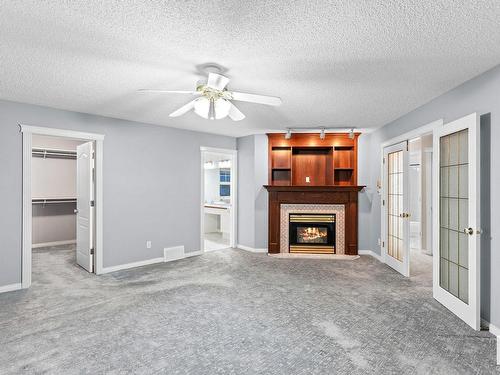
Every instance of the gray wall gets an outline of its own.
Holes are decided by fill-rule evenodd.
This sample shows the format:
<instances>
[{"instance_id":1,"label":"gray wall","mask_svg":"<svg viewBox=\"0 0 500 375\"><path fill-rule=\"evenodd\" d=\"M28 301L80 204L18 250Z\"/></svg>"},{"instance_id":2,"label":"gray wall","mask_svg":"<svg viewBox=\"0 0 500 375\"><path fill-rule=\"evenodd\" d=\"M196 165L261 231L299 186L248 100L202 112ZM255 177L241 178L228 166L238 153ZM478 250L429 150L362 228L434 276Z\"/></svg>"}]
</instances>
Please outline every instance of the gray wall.
<instances>
[{"instance_id":1,"label":"gray wall","mask_svg":"<svg viewBox=\"0 0 500 375\"><path fill-rule=\"evenodd\" d=\"M262 134L243 137L237 139L238 153L238 168L239 172L238 187L238 243L242 245L254 248L267 248L267 236L268 230L267 211L268 203L267 192L263 185L267 184L268 154L267 136Z\"/></svg>"},{"instance_id":2,"label":"gray wall","mask_svg":"<svg viewBox=\"0 0 500 375\"><path fill-rule=\"evenodd\" d=\"M105 134L104 149L104 266L108 267L163 256L163 247L184 245L187 252L199 250L199 221L200 209L200 146L236 149L236 140L233 138L138 123L0 100L0 195L4 197L0 219L0 286L19 283L21 279L21 236L22 178L22 141L18 123L99 133ZM152 249L146 249L145 240L152 240Z\"/></svg>"},{"instance_id":3,"label":"gray wall","mask_svg":"<svg viewBox=\"0 0 500 375\"><path fill-rule=\"evenodd\" d=\"M500 265L500 252L491 250L500 248L500 226L489 227L490 222L500 222L500 198L498 194L490 194L490 190L500 185L500 147L493 147L500 139L500 66L497 67L469 81L374 132L370 134L369 155L368 168L360 170L361 180L367 182L369 189L375 191L376 183L381 176L380 155L382 142L441 118L446 123L471 113L476 112L483 115L481 119L482 139L482 164L481 168L482 180L482 228L485 232L482 236L482 278L481 282L482 298L482 316L500 327L500 293L492 287L500 285L500 273L492 267ZM367 214L369 225L363 225L363 233L360 233L360 239L367 248L380 253L378 242L380 235L380 197L376 197L371 201L370 210ZM365 245L363 236L369 241Z\"/></svg>"}]
</instances>

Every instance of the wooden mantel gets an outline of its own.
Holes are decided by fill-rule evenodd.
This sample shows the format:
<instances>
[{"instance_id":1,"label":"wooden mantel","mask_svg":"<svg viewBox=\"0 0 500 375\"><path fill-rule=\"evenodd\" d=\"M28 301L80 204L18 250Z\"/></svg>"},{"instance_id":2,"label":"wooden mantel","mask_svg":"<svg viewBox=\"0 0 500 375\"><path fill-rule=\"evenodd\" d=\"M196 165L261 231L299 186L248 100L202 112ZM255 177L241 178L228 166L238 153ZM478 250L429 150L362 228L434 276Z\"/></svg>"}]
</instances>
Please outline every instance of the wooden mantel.
<instances>
[{"instance_id":1,"label":"wooden mantel","mask_svg":"<svg viewBox=\"0 0 500 375\"><path fill-rule=\"evenodd\" d=\"M280 209L281 204L341 204L345 206L345 236L346 242L345 253L351 255L358 255L358 192L364 188L364 186L284 186L264 185L269 193L268 253L280 253Z\"/></svg>"}]
</instances>

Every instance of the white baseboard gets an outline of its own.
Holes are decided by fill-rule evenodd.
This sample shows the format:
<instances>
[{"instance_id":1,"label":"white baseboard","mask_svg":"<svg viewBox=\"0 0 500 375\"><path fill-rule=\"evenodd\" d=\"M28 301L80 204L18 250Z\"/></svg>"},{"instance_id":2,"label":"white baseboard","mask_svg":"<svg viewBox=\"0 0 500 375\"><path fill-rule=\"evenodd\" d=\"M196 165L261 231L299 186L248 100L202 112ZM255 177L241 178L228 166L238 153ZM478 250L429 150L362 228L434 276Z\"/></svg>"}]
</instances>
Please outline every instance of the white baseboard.
<instances>
[{"instance_id":1,"label":"white baseboard","mask_svg":"<svg viewBox=\"0 0 500 375\"><path fill-rule=\"evenodd\" d=\"M500 365L500 328L490 323L489 324L489 329L490 333L491 333L497 337L497 365Z\"/></svg>"},{"instance_id":2,"label":"white baseboard","mask_svg":"<svg viewBox=\"0 0 500 375\"><path fill-rule=\"evenodd\" d=\"M268 251L268 249L266 248L255 248L239 244L238 243L237 248L243 250L255 253L267 253Z\"/></svg>"},{"instance_id":3,"label":"white baseboard","mask_svg":"<svg viewBox=\"0 0 500 375\"><path fill-rule=\"evenodd\" d=\"M12 284L1 286L0 287L0 293L4 293L13 291L22 289L22 284L20 283L14 283L16 284Z\"/></svg>"},{"instance_id":4,"label":"white baseboard","mask_svg":"<svg viewBox=\"0 0 500 375\"><path fill-rule=\"evenodd\" d=\"M381 262L383 262L382 259L381 255L378 254L371 250L358 250L358 255L367 255L371 256Z\"/></svg>"},{"instance_id":5,"label":"white baseboard","mask_svg":"<svg viewBox=\"0 0 500 375\"><path fill-rule=\"evenodd\" d=\"M500 328L490 323L488 323L488 328L490 332L491 333L496 336L500 336Z\"/></svg>"},{"instance_id":6,"label":"white baseboard","mask_svg":"<svg viewBox=\"0 0 500 375\"><path fill-rule=\"evenodd\" d=\"M41 243L36 244L32 244L32 248L38 248L56 246L72 244L76 244L76 238L75 240L71 240L57 241Z\"/></svg>"},{"instance_id":7,"label":"white baseboard","mask_svg":"<svg viewBox=\"0 0 500 375\"><path fill-rule=\"evenodd\" d=\"M114 272L121 270L129 269L149 265L159 263L163 263L173 261L190 257L195 256L202 255L202 251L185 252L184 246L175 246L177 247L165 248L164 251L164 256L157 258L125 264L103 268L102 274Z\"/></svg>"},{"instance_id":8,"label":"white baseboard","mask_svg":"<svg viewBox=\"0 0 500 375\"><path fill-rule=\"evenodd\" d=\"M147 260L129 263L115 266L108 267L104 267L102 270L102 274L104 274L118 271L133 268L164 262L164 257L158 257L160 258L155 258Z\"/></svg>"},{"instance_id":9,"label":"white baseboard","mask_svg":"<svg viewBox=\"0 0 500 375\"><path fill-rule=\"evenodd\" d=\"M184 258L186 258L194 256L198 256L203 254L203 251L194 251L192 252L184 253Z\"/></svg>"}]
</instances>

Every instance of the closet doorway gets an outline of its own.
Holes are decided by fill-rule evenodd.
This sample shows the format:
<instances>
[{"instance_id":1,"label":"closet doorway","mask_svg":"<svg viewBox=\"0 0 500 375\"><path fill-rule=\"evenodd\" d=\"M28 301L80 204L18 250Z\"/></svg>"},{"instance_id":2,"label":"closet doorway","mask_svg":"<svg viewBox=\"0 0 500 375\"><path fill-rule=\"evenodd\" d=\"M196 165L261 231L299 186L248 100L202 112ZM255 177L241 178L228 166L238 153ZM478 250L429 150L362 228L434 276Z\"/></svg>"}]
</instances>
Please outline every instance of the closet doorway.
<instances>
[{"instance_id":1,"label":"closet doorway","mask_svg":"<svg viewBox=\"0 0 500 375\"><path fill-rule=\"evenodd\" d=\"M47 272L65 274L82 269L90 273L100 273L102 266L102 155L103 135L76 132L56 129L21 126L23 134L23 237L22 280L23 288L30 287L32 276L32 264L38 278Z\"/></svg>"}]
</instances>

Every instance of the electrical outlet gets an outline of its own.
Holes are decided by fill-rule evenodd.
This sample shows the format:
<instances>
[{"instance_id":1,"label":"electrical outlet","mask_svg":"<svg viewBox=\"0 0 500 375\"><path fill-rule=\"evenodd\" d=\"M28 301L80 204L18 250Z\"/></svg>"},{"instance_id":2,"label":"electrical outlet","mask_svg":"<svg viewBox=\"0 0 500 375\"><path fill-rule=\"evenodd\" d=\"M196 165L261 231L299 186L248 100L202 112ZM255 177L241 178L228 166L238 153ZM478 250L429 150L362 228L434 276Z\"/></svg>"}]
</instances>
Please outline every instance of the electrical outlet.
<instances>
[{"instance_id":1,"label":"electrical outlet","mask_svg":"<svg viewBox=\"0 0 500 375\"><path fill-rule=\"evenodd\" d=\"M146 248L150 249L152 246L152 245L151 241L147 240L149 241L146 241Z\"/></svg>"},{"instance_id":2,"label":"electrical outlet","mask_svg":"<svg viewBox=\"0 0 500 375\"><path fill-rule=\"evenodd\" d=\"M380 238L378 238L378 245L381 246L382 242Z\"/></svg>"},{"instance_id":3,"label":"electrical outlet","mask_svg":"<svg viewBox=\"0 0 500 375\"><path fill-rule=\"evenodd\" d=\"M305 179L306 183L310 183L310 178L308 175Z\"/></svg>"}]
</instances>

